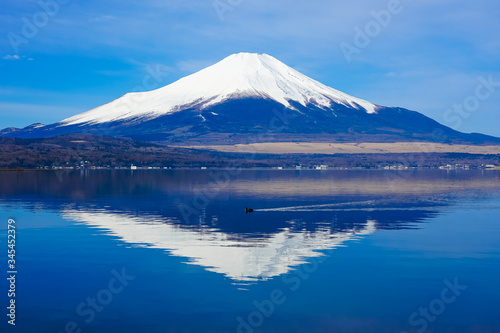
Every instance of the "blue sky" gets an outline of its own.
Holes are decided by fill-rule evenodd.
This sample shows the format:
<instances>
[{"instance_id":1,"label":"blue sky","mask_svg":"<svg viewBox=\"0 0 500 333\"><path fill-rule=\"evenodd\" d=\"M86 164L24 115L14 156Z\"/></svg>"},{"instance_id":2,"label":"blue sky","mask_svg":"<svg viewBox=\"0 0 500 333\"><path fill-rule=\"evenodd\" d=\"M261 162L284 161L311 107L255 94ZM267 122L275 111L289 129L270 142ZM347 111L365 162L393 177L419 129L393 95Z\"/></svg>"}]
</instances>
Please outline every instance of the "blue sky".
<instances>
[{"instance_id":1,"label":"blue sky","mask_svg":"<svg viewBox=\"0 0 500 333\"><path fill-rule=\"evenodd\" d=\"M380 105L403 107L421 112L444 124L465 132L480 132L500 137L500 2L488 0L469 1L455 0L388 0L313 1L213 0L146 0L142 1L92 0L2 0L0 15L0 128L12 126L23 127L35 122L52 123L111 101L128 92L163 86L216 62L233 53L244 52L268 53L307 75L337 89ZM355 49L349 60L345 55L346 45ZM157 73L154 80L142 84L151 71Z\"/></svg>"}]
</instances>

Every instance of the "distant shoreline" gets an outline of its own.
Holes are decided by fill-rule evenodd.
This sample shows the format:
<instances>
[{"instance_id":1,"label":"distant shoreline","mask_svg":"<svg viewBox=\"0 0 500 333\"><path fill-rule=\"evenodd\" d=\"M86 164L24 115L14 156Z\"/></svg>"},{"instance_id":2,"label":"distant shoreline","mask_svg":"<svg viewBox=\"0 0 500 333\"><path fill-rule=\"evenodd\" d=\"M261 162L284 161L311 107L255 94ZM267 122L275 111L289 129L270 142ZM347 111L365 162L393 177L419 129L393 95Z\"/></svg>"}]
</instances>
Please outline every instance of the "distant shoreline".
<instances>
[{"instance_id":1,"label":"distant shoreline","mask_svg":"<svg viewBox=\"0 0 500 333\"><path fill-rule=\"evenodd\" d=\"M62 170L48 169L33 169L21 168L18 168L14 169L0 169L0 172L18 172L35 171L45 171L49 172L60 171ZM67 170L75 170L73 169L64 169Z\"/></svg>"},{"instance_id":2,"label":"distant shoreline","mask_svg":"<svg viewBox=\"0 0 500 333\"><path fill-rule=\"evenodd\" d=\"M350 170L367 170L390 171L403 171L426 170L443 170L447 171L454 170L479 170L500 171L500 166L484 168L483 167L465 168L456 167L447 169L442 167L418 167L396 168L389 168L391 169L372 167L327 167L323 168L319 167L315 168L311 167L298 168L288 167L206 167L181 167L161 168L139 167L136 169L122 167L112 168L102 168L104 167L81 169L70 168L54 169L31 169L27 168L7 169L0 169L0 172L30 172L34 171L41 172L81 171L160 171L183 170L198 170L202 171L221 170L232 170L236 169L243 170L264 170L287 171L305 171Z\"/></svg>"}]
</instances>

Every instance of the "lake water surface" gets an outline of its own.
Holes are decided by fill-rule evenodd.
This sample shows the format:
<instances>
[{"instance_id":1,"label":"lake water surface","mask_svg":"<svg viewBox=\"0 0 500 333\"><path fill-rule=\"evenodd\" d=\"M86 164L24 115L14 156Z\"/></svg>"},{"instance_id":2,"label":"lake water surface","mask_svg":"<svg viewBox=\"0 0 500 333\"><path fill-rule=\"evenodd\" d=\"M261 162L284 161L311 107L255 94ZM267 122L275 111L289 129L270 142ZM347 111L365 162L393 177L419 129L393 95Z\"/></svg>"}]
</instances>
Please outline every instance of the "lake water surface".
<instances>
[{"instance_id":1,"label":"lake water surface","mask_svg":"<svg viewBox=\"0 0 500 333\"><path fill-rule=\"evenodd\" d=\"M4 277L0 283L2 298L1 331L24 332L369 332L500 332L500 176L498 171L469 171L421 170L417 171L317 170L124 170L120 171L0 172L0 255L3 276L7 276L7 220L16 220L16 327L7 324L8 284Z\"/></svg>"}]
</instances>

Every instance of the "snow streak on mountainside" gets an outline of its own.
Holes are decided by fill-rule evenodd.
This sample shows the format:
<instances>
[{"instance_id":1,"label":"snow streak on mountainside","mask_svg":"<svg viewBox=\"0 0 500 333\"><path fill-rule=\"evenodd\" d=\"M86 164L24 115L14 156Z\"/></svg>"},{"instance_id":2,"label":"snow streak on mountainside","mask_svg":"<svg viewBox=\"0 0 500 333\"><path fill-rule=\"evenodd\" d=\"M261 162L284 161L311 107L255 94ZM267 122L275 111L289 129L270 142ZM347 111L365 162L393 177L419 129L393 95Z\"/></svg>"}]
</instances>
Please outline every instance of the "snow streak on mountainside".
<instances>
[{"instance_id":1,"label":"snow streak on mountainside","mask_svg":"<svg viewBox=\"0 0 500 333\"><path fill-rule=\"evenodd\" d=\"M334 103L376 114L378 106L363 100L350 96L318 82L300 73L269 55L263 54L241 53L229 56L218 63L177 81L169 85L153 91L127 94L117 100L61 121L62 126L86 123L95 124L137 118L150 119L191 108L203 109L229 99L244 98L249 97L271 99L290 109L295 109L289 102L294 101L304 106L311 104L323 108L328 108Z\"/></svg>"}]
</instances>

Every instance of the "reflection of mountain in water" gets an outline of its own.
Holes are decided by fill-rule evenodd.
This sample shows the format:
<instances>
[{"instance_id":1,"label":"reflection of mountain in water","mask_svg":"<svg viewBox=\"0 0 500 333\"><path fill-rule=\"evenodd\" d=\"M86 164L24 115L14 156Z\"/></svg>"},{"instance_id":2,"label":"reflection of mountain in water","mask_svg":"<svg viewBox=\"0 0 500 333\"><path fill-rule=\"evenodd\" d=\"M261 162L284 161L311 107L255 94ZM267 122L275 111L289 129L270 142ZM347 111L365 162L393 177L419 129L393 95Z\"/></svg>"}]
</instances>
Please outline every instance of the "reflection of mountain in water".
<instances>
[{"instance_id":1,"label":"reflection of mountain in water","mask_svg":"<svg viewBox=\"0 0 500 333\"><path fill-rule=\"evenodd\" d=\"M173 255L188 258L189 263L199 265L237 281L265 280L289 271L309 258L320 256L322 251L345 245L345 241L383 229L415 228L447 207L471 200L475 192L481 198L483 189L489 193L500 189L498 173L475 171L465 173L430 170L403 173L379 171L353 171L337 170L321 172L246 170L239 170L237 175L222 183L214 183L214 176L226 171L198 170L171 170L147 172L110 171L55 173L38 172L26 173L0 173L0 200L5 204L28 209L62 211L65 217L104 230L128 243L168 250ZM215 184L220 187L218 194L199 207L195 198ZM179 210L180 204L197 209L188 218ZM256 208L253 214L244 214L244 207Z\"/></svg>"},{"instance_id":2,"label":"reflection of mountain in water","mask_svg":"<svg viewBox=\"0 0 500 333\"><path fill-rule=\"evenodd\" d=\"M267 237L249 238L237 238L215 229L205 228L194 229L181 227L173 224L158 216L137 217L132 215L111 213L103 210L91 211L66 210L62 212L64 218L83 223L92 227L109 230L109 234L116 236L127 243L168 250L172 255L189 258L189 263L202 266L211 271L222 274L236 281L247 281L264 280L289 272L293 267L304 263L307 258L317 257L323 254L317 251L337 248L347 241L362 235L372 234L375 230L375 221L369 220L362 226L339 232L334 232L326 229L309 232L304 230L298 232L289 228L285 228Z\"/></svg>"},{"instance_id":3,"label":"reflection of mountain in water","mask_svg":"<svg viewBox=\"0 0 500 333\"><path fill-rule=\"evenodd\" d=\"M153 248L163 249L175 256L188 258L188 263L202 266L209 271L220 273L233 280L242 282L264 280L287 273L295 267L306 262L308 258L323 256L322 251L329 250L344 246L346 242L374 232L378 229L386 229L411 227L426 218L433 216L435 212L420 210L412 210L410 214L406 215L409 211L402 209L391 211L350 211L306 213L296 212L255 212L253 220L239 220L236 224L251 224L234 229L224 222L224 216L216 228L207 222L195 226L182 223L174 217L167 217L159 215L109 211L105 209L72 209L62 210L62 216L69 220L83 223L89 226L104 230L109 234L118 237L126 243ZM269 223L267 230L252 231L252 223Z\"/></svg>"}]
</instances>

